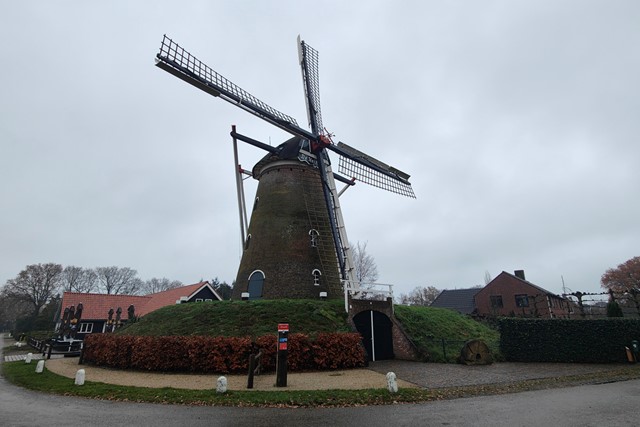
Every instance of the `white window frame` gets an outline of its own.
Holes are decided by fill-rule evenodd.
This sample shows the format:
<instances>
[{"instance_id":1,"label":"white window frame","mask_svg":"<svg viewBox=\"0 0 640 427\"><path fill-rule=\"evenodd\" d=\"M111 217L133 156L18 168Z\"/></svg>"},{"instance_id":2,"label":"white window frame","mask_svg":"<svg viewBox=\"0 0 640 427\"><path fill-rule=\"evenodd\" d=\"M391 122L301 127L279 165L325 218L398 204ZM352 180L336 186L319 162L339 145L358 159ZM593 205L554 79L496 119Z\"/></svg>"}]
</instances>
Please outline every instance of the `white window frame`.
<instances>
[{"instance_id":1,"label":"white window frame","mask_svg":"<svg viewBox=\"0 0 640 427\"><path fill-rule=\"evenodd\" d=\"M320 270L316 269L315 269L312 271L312 275L314 279L314 286L319 286L320 284L320 278L322 274Z\"/></svg>"},{"instance_id":2,"label":"white window frame","mask_svg":"<svg viewBox=\"0 0 640 427\"><path fill-rule=\"evenodd\" d=\"M80 323L78 331L78 333L92 333L93 329L93 323L86 322L84 323Z\"/></svg>"},{"instance_id":3,"label":"white window frame","mask_svg":"<svg viewBox=\"0 0 640 427\"><path fill-rule=\"evenodd\" d=\"M315 248L316 247L318 246L318 242L319 234L318 230L312 229L309 231L309 235L311 239L311 247Z\"/></svg>"}]
</instances>

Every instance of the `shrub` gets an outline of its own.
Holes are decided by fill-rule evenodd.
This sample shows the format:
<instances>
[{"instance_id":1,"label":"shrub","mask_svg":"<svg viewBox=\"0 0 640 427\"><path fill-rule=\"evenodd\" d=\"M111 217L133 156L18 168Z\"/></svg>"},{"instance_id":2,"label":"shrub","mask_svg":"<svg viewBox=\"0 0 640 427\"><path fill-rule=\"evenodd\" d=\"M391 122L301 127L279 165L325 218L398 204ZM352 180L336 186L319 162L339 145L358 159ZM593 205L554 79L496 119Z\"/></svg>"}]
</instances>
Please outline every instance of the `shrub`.
<instances>
[{"instance_id":1,"label":"shrub","mask_svg":"<svg viewBox=\"0 0 640 427\"><path fill-rule=\"evenodd\" d=\"M167 336L163 337L115 335L111 334L93 334L85 338L84 362L124 369L160 371L235 373L247 373L249 355L261 349L263 353L261 364L264 371L275 371L277 351L277 339L275 335L267 335L259 337L253 342L247 337ZM325 333L312 340L306 334L290 334L288 338L288 370L295 371L331 369L344 369L365 366L366 357L360 335L355 333Z\"/></svg>"},{"instance_id":2,"label":"shrub","mask_svg":"<svg viewBox=\"0 0 640 427\"><path fill-rule=\"evenodd\" d=\"M507 361L532 362L556 362L569 363L573 362L588 363L610 363L627 361L624 346L629 346L632 340L640 338L640 320L615 318L594 320L530 319L502 318L499 322L501 333L501 350Z\"/></svg>"},{"instance_id":3,"label":"shrub","mask_svg":"<svg viewBox=\"0 0 640 427\"><path fill-rule=\"evenodd\" d=\"M362 344L362 339L360 335L356 333L339 334L333 333L324 333L319 334L313 345L314 355L314 362L318 370L321 369L355 368L364 366L366 358L365 350Z\"/></svg>"}]
</instances>

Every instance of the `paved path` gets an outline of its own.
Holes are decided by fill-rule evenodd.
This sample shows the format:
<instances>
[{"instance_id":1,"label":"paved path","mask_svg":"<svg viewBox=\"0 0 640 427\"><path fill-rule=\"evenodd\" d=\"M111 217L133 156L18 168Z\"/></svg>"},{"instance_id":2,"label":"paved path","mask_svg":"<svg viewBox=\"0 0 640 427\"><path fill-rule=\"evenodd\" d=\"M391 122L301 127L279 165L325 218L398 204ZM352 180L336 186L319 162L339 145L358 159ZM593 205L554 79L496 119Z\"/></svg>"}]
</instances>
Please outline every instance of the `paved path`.
<instances>
[{"instance_id":1,"label":"paved path","mask_svg":"<svg viewBox=\"0 0 640 427\"><path fill-rule=\"evenodd\" d=\"M26 360L27 354L17 354L15 355L8 355L4 357L4 361L7 362L11 362L15 361ZM43 358L41 353L32 353L32 360L39 360Z\"/></svg>"},{"instance_id":2,"label":"paved path","mask_svg":"<svg viewBox=\"0 0 640 427\"><path fill-rule=\"evenodd\" d=\"M595 364L530 363L497 363L485 366L470 366L454 364L439 364L394 360L384 360L386 361L371 362L369 368L380 373L393 372L401 379L425 388L457 387L471 385L510 383L523 380L549 378L600 372L610 370L614 367L623 367L627 365Z\"/></svg>"}]
</instances>

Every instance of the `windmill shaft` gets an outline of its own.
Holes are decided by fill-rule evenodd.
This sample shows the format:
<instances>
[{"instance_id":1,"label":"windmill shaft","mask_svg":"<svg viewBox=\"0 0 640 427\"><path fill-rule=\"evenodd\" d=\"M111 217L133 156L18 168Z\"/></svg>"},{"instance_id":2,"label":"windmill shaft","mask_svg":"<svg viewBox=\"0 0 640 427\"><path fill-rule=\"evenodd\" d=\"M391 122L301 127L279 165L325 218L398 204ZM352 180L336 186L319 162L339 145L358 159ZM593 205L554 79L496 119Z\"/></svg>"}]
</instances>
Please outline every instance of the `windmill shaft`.
<instances>
[{"instance_id":1,"label":"windmill shaft","mask_svg":"<svg viewBox=\"0 0 640 427\"><path fill-rule=\"evenodd\" d=\"M241 239L241 245L243 245L246 240L248 224L246 216L246 207L242 177L242 173L240 169L239 162L237 144L237 138L233 137L234 165L236 182L236 186L238 202L239 215ZM235 133L235 124L232 128L232 133Z\"/></svg>"},{"instance_id":2,"label":"windmill shaft","mask_svg":"<svg viewBox=\"0 0 640 427\"><path fill-rule=\"evenodd\" d=\"M240 140L254 146L262 149L271 153L277 153L278 149L277 148L259 141L238 133L233 130L230 134L232 138Z\"/></svg>"}]
</instances>

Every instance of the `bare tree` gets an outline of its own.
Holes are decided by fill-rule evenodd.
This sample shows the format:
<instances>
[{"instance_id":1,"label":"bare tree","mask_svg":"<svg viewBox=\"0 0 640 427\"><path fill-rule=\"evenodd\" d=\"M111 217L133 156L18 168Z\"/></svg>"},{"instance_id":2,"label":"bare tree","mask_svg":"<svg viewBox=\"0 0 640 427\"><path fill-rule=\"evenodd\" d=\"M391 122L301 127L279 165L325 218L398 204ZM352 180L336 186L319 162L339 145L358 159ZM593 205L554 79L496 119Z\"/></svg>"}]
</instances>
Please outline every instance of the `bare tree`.
<instances>
[{"instance_id":1,"label":"bare tree","mask_svg":"<svg viewBox=\"0 0 640 427\"><path fill-rule=\"evenodd\" d=\"M486 269L484 276L484 281L485 285L486 285L492 281L492 278L490 273Z\"/></svg>"},{"instance_id":2,"label":"bare tree","mask_svg":"<svg viewBox=\"0 0 640 427\"><path fill-rule=\"evenodd\" d=\"M71 292L86 293L95 291L97 287L97 273L92 269L87 269L75 266L68 266L63 269L62 278L63 290Z\"/></svg>"},{"instance_id":3,"label":"bare tree","mask_svg":"<svg viewBox=\"0 0 640 427\"><path fill-rule=\"evenodd\" d=\"M635 305L636 310L640 315L640 257L634 257L619 265L615 268L610 268L602 275L601 280L602 287L608 290L620 295L620 300Z\"/></svg>"},{"instance_id":4,"label":"bare tree","mask_svg":"<svg viewBox=\"0 0 640 427\"><path fill-rule=\"evenodd\" d=\"M127 267L120 268L115 266L109 267L98 267L95 269L100 287L100 290L107 294L121 294L136 295L143 284L143 281L137 277L137 271Z\"/></svg>"},{"instance_id":5,"label":"bare tree","mask_svg":"<svg viewBox=\"0 0 640 427\"><path fill-rule=\"evenodd\" d=\"M354 263L355 275L358 282L363 283L375 283L379 277L378 275L377 266L373 256L367 253L367 242L363 243L359 242L355 245L351 244L352 254Z\"/></svg>"},{"instance_id":6,"label":"bare tree","mask_svg":"<svg viewBox=\"0 0 640 427\"><path fill-rule=\"evenodd\" d=\"M30 304L11 295L9 291L8 282L0 291L0 330L10 330L14 328L17 320L22 317L29 315L32 312Z\"/></svg>"},{"instance_id":7,"label":"bare tree","mask_svg":"<svg viewBox=\"0 0 640 427\"><path fill-rule=\"evenodd\" d=\"M8 280L5 286L8 297L18 301L22 301L28 304L31 309L31 314L35 317L40 313L42 309L58 291L61 285L62 265L51 263L45 264L37 264L29 265L23 270L18 275L15 279Z\"/></svg>"},{"instance_id":8,"label":"bare tree","mask_svg":"<svg viewBox=\"0 0 640 427\"><path fill-rule=\"evenodd\" d=\"M437 297L441 292L441 291L431 285L426 287L417 287L412 290L409 294L401 294L400 299L400 303L406 305L412 305L429 306Z\"/></svg>"},{"instance_id":9,"label":"bare tree","mask_svg":"<svg viewBox=\"0 0 640 427\"><path fill-rule=\"evenodd\" d=\"M166 278L152 278L152 279L145 281L142 285L139 291L142 294L150 294L160 292L179 287L184 285L179 281L172 281Z\"/></svg>"}]
</instances>

